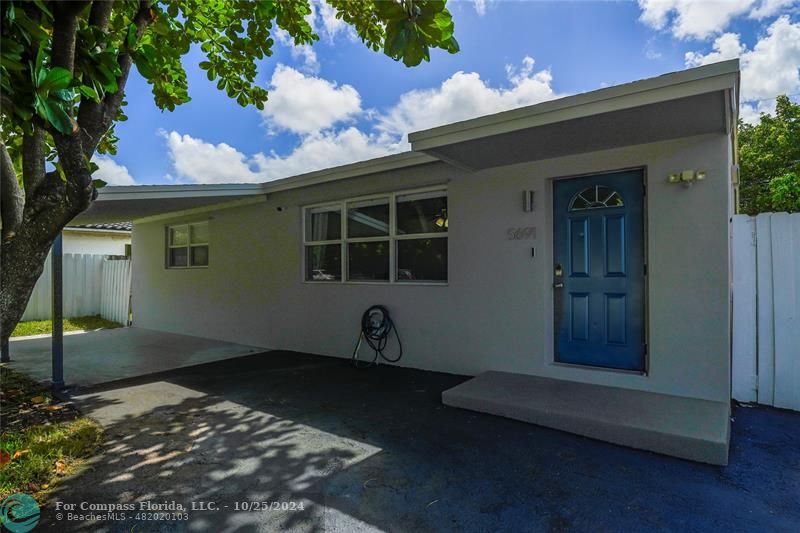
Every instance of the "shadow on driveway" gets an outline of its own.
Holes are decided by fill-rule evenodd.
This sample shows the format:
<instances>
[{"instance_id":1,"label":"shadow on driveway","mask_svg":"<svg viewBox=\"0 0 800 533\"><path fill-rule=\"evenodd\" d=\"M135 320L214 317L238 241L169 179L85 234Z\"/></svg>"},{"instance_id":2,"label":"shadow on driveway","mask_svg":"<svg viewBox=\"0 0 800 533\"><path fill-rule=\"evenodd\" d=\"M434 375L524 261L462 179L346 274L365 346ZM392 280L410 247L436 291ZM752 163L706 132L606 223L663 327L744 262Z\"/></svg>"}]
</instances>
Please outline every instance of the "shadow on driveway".
<instances>
[{"instance_id":1,"label":"shadow on driveway","mask_svg":"<svg viewBox=\"0 0 800 533\"><path fill-rule=\"evenodd\" d=\"M670 531L800 531L800 414L757 408L736 408L730 465L724 468L698 464L609 444L511 420L446 407L441 404L440 392L464 381L465 377L384 366L367 370L354 370L344 360L285 352L271 352L110 384L75 398L84 411L107 427L107 443L89 469L61 484L43 512L43 524L66 531L416 531ZM120 520L55 522L55 506L57 501L99 503L178 502L187 507L193 502L214 502L219 511L188 510L188 520L148 521L128 510ZM236 502L291 501L303 510L235 511Z\"/></svg>"}]
</instances>

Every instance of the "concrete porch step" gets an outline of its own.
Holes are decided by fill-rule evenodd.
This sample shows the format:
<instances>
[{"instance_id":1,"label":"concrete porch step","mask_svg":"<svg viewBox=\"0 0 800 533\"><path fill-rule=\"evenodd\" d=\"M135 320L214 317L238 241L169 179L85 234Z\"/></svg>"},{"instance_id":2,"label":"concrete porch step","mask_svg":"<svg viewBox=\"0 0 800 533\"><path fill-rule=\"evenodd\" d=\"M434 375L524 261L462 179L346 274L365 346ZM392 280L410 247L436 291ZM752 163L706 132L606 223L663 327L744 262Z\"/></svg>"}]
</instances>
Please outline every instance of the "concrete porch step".
<instances>
[{"instance_id":1,"label":"concrete porch step","mask_svg":"<svg viewBox=\"0 0 800 533\"><path fill-rule=\"evenodd\" d=\"M445 405L511 418L614 443L696 461L720 465L727 465L730 428L730 403L694 399L641 391L518 374L489 371L442 393L442 400Z\"/></svg>"}]
</instances>

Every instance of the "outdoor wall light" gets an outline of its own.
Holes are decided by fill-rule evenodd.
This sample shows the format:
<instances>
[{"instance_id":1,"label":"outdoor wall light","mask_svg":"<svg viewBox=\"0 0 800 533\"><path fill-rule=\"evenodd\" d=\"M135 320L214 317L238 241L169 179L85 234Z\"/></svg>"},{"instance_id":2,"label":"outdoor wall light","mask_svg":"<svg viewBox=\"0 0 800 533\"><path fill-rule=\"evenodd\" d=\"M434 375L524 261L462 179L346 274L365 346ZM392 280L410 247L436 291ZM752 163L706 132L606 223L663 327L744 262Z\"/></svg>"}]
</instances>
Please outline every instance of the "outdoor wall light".
<instances>
[{"instance_id":1,"label":"outdoor wall light","mask_svg":"<svg viewBox=\"0 0 800 533\"><path fill-rule=\"evenodd\" d=\"M668 183L682 183L685 187L689 187L696 181L703 181L706 177L706 171L685 170L681 172L670 174L668 178Z\"/></svg>"},{"instance_id":2,"label":"outdoor wall light","mask_svg":"<svg viewBox=\"0 0 800 533\"><path fill-rule=\"evenodd\" d=\"M531 190L524 190L523 193L523 212L534 212L534 205L535 191Z\"/></svg>"}]
</instances>

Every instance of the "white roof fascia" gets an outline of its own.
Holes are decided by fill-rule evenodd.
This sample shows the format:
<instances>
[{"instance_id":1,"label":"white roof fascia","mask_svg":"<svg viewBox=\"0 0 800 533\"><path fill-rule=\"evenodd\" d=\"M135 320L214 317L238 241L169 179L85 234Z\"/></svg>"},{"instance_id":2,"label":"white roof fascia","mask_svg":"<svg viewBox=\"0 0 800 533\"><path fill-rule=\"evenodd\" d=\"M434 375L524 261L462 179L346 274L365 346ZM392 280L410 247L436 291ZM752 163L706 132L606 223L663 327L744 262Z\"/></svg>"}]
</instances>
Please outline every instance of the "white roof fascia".
<instances>
[{"instance_id":1,"label":"white roof fascia","mask_svg":"<svg viewBox=\"0 0 800 533\"><path fill-rule=\"evenodd\" d=\"M636 107L720 90L735 89L738 93L739 59L734 59L696 68L576 95L438 127L409 134L409 140L414 150L425 150L451 144L553 123Z\"/></svg>"},{"instance_id":2,"label":"white roof fascia","mask_svg":"<svg viewBox=\"0 0 800 533\"><path fill-rule=\"evenodd\" d=\"M103 201L160 199L173 198L225 197L248 196L272 193L335 181L430 163L439 162L438 158L425 154L410 151L326 169L258 184L213 184L122 186L110 186L100 189L98 199Z\"/></svg>"},{"instance_id":3,"label":"white roof fascia","mask_svg":"<svg viewBox=\"0 0 800 533\"><path fill-rule=\"evenodd\" d=\"M108 229L90 228L86 228L70 226L67 226L62 229L62 232L73 233L89 233L101 235L101 234L122 235L130 235L132 231L128 230L118 230Z\"/></svg>"},{"instance_id":4,"label":"white roof fascia","mask_svg":"<svg viewBox=\"0 0 800 533\"><path fill-rule=\"evenodd\" d=\"M439 162L438 158L426 154L408 151L401 153L317 171L263 183L264 192L271 193L304 187L366 175L405 168L428 163Z\"/></svg>"},{"instance_id":5,"label":"white roof fascia","mask_svg":"<svg viewBox=\"0 0 800 533\"><path fill-rule=\"evenodd\" d=\"M133 186L108 186L98 190L98 199L105 201L128 200L141 200L171 198L190 198L240 196L263 194L263 188L261 184L202 184L200 185L155 185Z\"/></svg>"}]
</instances>

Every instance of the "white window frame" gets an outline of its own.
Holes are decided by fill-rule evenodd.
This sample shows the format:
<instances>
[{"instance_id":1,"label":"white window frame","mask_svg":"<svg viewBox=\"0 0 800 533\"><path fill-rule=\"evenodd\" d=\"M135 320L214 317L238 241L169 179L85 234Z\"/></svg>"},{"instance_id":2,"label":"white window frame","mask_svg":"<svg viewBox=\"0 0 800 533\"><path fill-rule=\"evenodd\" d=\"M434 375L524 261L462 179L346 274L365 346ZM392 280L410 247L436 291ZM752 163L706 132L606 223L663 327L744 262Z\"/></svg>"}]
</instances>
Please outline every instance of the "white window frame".
<instances>
[{"instance_id":1,"label":"white window frame","mask_svg":"<svg viewBox=\"0 0 800 533\"><path fill-rule=\"evenodd\" d=\"M210 233L209 220L169 225L165 227L165 268L172 270L195 269L208 269L210 262ZM203 265L191 265L191 248L194 246L206 246L208 249L209 264ZM185 248L187 251L187 266L174 266L170 265L170 249ZM205 242L192 242L191 226L205 224L208 228L209 239ZM171 229L186 228L188 239L187 245L172 245L170 239Z\"/></svg>"},{"instance_id":2,"label":"white window frame","mask_svg":"<svg viewBox=\"0 0 800 533\"><path fill-rule=\"evenodd\" d=\"M449 200L447 186L435 186L385 193L354 197L341 200L317 203L303 206L301 214L302 223L301 256L301 278L304 283L329 285L333 284L408 285L446 286L449 282L449 231L427 233L397 234L396 207L398 197L429 192L440 192ZM447 238L447 251L448 257L447 280L441 281L410 280L397 280L397 242L401 240L421 240L431 238ZM348 280L349 264L348 244L352 243L389 241L389 280ZM365 201L387 199L389 206L389 234L384 236L349 238L347 234L348 209L351 205ZM340 279L330 281L307 279L307 248L311 246L327 245L340 244L341 264ZM307 241L307 211L322 207L338 207L341 221L340 239L315 241Z\"/></svg>"}]
</instances>

